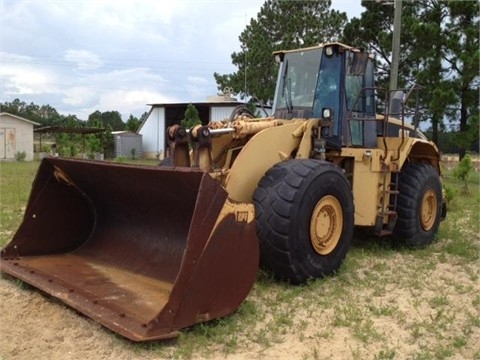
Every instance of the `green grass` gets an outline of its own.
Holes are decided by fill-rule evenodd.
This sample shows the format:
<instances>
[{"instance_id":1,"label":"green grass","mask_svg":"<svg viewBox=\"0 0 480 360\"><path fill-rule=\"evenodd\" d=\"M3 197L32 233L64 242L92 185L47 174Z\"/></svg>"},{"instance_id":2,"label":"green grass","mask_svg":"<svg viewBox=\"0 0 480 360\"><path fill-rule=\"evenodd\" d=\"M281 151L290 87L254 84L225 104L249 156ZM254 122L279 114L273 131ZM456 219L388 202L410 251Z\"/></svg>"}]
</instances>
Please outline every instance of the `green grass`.
<instances>
[{"instance_id":1,"label":"green grass","mask_svg":"<svg viewBox=\"0 0 480 360\"><path fill-rule=\"evenodd\" d=\"M4 246L9 241L20 224L28 199L32 184L33 179L38 167L39 163L31 161L32 162L0 162L0 246Z\"/></svg>"},{"instance_id":2,"label":"green grass","mask_svg":"<svg viewBox=\"0 0 480 360\"><path fill-rule=\"evenodd\" d=\"M461 194L462 185L447 171L443 183L449 187L452 195L447 218L441 225L437 238L431 246L417 250L396 248L389 240L376 238L358 232L344 263L336 275L310 282L303 286L293 286L275 281L267 272L260 271L251 293L236 312L230 316L184 329L179 338L173 341L132 344L120 337L116 340L131 350L133 354L181 359L203 357L227 357L232 354L241 354L255 349L259 358L277 345L292 341L308 344L298 358L329 359L324 353L331 342L345 343L351 358L395 359L405 357L415 359L480 358L475 340L480 332L479 305L480 218L479 174L474 172L468 181L470 194ZM22 218L38 162L0 163L0 245L4 246L12 237ZM156 165L155 161L133 161L137 164ZM401 340L390 336L393 330L402 336ZM411 348L405 347L408 343L416 344Z\"/></svg>"}]
</instances>

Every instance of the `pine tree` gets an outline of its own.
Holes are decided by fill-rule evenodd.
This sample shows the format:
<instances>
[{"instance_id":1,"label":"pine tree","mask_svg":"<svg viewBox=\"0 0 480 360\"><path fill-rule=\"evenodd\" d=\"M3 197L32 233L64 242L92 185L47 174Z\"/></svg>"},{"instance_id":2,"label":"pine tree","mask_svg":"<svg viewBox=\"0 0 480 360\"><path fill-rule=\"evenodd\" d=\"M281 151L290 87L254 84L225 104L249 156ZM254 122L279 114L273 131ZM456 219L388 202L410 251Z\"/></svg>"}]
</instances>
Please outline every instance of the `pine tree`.
<instances>
[{"instance_id":1,"label":"pine tree","mask_svg":"<svg viewBox=\"0 0 480 360\"><path fill-rule=\"evenodd\" d=\"M273 100L277 73L277 67L274 61L272 53L278 50L287 50L316 45L320 43L338 39L347 21L346 14L330 9L331 1L307 1L267 0L262 7L256 19L252 19L250 23L239 37L241 45L241 51L231 54L232 62L238 68L237 72L230 74L223 74L215 73L214 75L219 91L228 86L243 98L250 96L255 96L262 102L267 103Z\"/></svg>"},{"instance_id":2,"label":"pine tree","mask_svg":"<svg viewBox=\"0 0 480 360\"><path fill-rule=\"evenodd\" d=\"M194 105L190 103L188 105L184 115L184 119L181 120L181 125L186 128L188 129L201 124L201 122L198 111Z\"/></svg>"}]
</instances>

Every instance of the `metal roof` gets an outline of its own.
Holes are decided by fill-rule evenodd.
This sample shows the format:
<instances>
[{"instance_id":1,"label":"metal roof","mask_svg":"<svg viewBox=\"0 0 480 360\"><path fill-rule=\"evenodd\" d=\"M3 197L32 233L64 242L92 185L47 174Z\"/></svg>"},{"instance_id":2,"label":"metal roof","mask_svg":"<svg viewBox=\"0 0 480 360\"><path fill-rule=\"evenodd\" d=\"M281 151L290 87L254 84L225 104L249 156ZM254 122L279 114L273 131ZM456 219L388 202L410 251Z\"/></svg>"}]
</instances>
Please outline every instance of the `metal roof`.
<instances>
[{"instance_id":1,"label":"metal roof","mask_svg":"<svg viewBox=\"0 0 480 360\"><path fill-rule=\"evenodd\" d=\"M352 47L348 45L338 42L329 42L325 43L322 43L318 45L304 48L301 48L289 50L281 50L273 52L273 55L280 54L299 52L309 50L315 49L319 49L323 48L327 46L337 46L354 52L358 52L362 51L358 48Z\"/></svg>"},{"instance_id":2,"label":"metal roof","mask_svg":"<svg viewBox=\"0 0 480 360\"><path fill-rule=\"evenodd\" d=\"M155 103L147 104L148 106L157 107L172 107L187 106L190 104L194 105L195 107L204 106L221 106L225 107L230 106L234 106L244 104L244 102L240 102L236 100L232 101L215 101L211 102L207 101L203 102L194 102L172 103Z\"/></svg>"},{"instance_id":3,"label":"metal roof","mask_svg":"<svg viewBox=\"0 0 480 360\"><path fill-rule=\"evenodd\" d=\"M39 133L64 133L87 134L91 134L104 132L107 130L104 128L76 128L72 127L52 126L46 126L40 128L34 129L34 132Z\"/></svg>"},{"instance_id":4,"label":"metal roof","mask_svg":"<svg viewBox=\"0 0 480 360\"><path fill-rule=\"evenodd\" d=\"M19 120L30 123L34 125L40 125L39 123L26 119L22 117L5 112L1 112L0 114L0 118L2 116L9 116L18 120Z\"/></svg>"}]
</instances>

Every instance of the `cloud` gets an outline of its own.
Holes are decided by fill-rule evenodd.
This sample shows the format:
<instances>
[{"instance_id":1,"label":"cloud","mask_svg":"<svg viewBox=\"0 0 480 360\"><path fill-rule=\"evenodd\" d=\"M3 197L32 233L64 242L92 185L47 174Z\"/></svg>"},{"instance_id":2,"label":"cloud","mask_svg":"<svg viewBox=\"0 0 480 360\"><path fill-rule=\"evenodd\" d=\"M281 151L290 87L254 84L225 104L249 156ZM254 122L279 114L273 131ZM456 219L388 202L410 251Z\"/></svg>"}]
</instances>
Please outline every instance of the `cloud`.
<instances>
[{"instance_id":1,"label":"cloud","mask_svg":"<svg viewBox=\"0 0 480 360\"><path fill-rule=\"evenodd\" d=\"M172 101L174 97L166 95L166 87L169 83L162 76L152 73L150 69L146 68L129 68L131 69L116 70L100 73L84 74L72 80L73 85L64 89L61 95L63 104L74 108L78 118L87 119L89 114L96 110L102 111L108 111L115 110L120 112L125 120L131 114L138 116L148 110L147 104L154 102L165 102Z\"/></svg>"},{"instance_id":2,"label":"cloud","mask_svg":"<svg viewBox=\"0 0 480 360\"><path fill-rule=\"evenodd\" d=\"M203 77L189 76L186 83L184 88L188 94L188 101L205 101L208 96L214 95L211 90L211 82Z\"/></svg>"},{"instance_id":3,"label":"cloud","mask_svg":"<svg viewBox=\"0 0 480 360\"><path fill-rule=\"evenodd\" d=\"M64 104L75 106L84 106L87 104L91 104L95 102L92 100L96 98L96 94L92 92L91 88L86 86L79 86L75 87L71 87L66 89L63 101Z\"/></svg>"},{"instance_id":4,"label":"cloud","mask_svg":"<svg viewBox=\"0 0 480 360\"><path fill-rule=\"evenodd\" d=\"M1 80L1 85L0 90L5 94L16 96L23 94L48 93L56 92L53 84L56 78L55 74L47 68L39 69L34 58L27 56L16 54L0 52L1 66L0 74Z\"/></svg>"},{"instance_id":5,"label":"cloud","mask_svg":"<svg viewBox=\"0 0 480 360\"><path fill-rule=\"evenodd\" d=\"M259 12L265 0L176 0L164 1L142 0L131 1L121 0L34 0L0 0L2 8L2 22L0 26L0 40L2 47L0 74L0 102L12 101L16 98L41 105L48 104L54 107L61 113L74 114L83 119L96 110L106 111L117 110L127 116L131 113L137 116L150 109L145 105L150 103L204 101L209 96L218 93L212 73L217 72L222 74L234 72L236 68L231 63L231 53L240 49L238 37L252 18Z\"/></svg>"},{"instance_id":6,"label":"cloud","mask_svg":"<svg viewBox=\"0 0 480 360\"><path fill-rule=\"evenodd\" d=\"M64 59L69 62L74 63L79 70L92 70L100 68L102 64L102 62L98 55L86 50L79 50L69 49L65 51Z\"/></svg>"},{"instance_id":7,"label":"cloud","mask_svg":"<svg viewBox=\"0 0 480 360\"><path fill-rule=\"evenodd\" d=\"M148 110L147 104L152 103L167 103L175 100L155 90L144 89L136 90L118 90L111 92L102 94L97 104L97 108L103 111L107 111L114 109L118 111L122 114L122 118L126 120L130 114L141 114Z\"/></svg>"},{"instance_id":8,"label":"cloud","mask_svg":"<svg viewBox=\"0 0 480 360\"><path fill-rule=\"evenodd\" d=\"M22 100L51 105L57 109L84 118L96 110L117 110L128 113L138 108L136 116L148 110L147 103L201 101L216 93L216 87L213 77L214 72L234 71L229 58L236 46L239 30L235 28L245 21L242 8L259 8L260 0L236 1L206 1L174 0L166 2L148 1L87 0L79 1L18 0L4 2L2 32L3 49L11 54L17 54L25 58L2 60L2 80L0 86L0 101L11 101L16 97ZM208 20L219 11L227 15ZM224 26L213 26L222 19Z\"/></svg>"}]
</instances>

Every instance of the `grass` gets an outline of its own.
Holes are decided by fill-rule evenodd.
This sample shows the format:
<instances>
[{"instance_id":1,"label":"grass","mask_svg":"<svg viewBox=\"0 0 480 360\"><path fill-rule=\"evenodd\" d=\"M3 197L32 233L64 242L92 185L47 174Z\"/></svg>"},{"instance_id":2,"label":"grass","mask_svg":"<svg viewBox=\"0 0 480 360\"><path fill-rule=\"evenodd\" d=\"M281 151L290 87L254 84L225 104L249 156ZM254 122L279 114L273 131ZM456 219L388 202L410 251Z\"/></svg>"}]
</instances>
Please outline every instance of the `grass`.
<instances>
[{"instance_id":1,"label":"grass","mask_svg":"<svg viewBox=\"0 0 480 360\"><path fill-rule=\"evenodd\" d=\"M194 326L183 331L175 341L132 344L120 337L116 340L135 354L147 357L155 356L175 359L224 357L253 351L257 357L269 356L276 347L292 343L298 346L298 358L328 359L337 356L328 352L332 344L341 344L346 358L394 359L399 358L423 359L480 358L476 342L480 333L479 308L480 301L479 290L480 221L479 173L474 173L468 182L470 194L461 194L463 183L456 181L448 171L443 181L452 194L447 218L441 225L437 238L431 246L419 250L399 249L387 240L380 240L358 232L344 263L336 275L310 282L303 286L293 286L275 281L268 273L260 271L251 293L235 313L230 316ZM12 237L21 220L38 162L20 162L0 164L0 245L4 246ZM144 161L135 163L152 164Z\"/></svg>"},{"instance_id":2,"label":"grass","mask_svg":"<svg viewBox=\"0 0 480 360\"><path fill-rule=\"evenodd\" d=\"M39 162L18 162L0 163L0 246L4 246L9 241L20 224L28 199L29 194L31 189L32 181L37 170Z\"/></svg>"}]
</instances>

